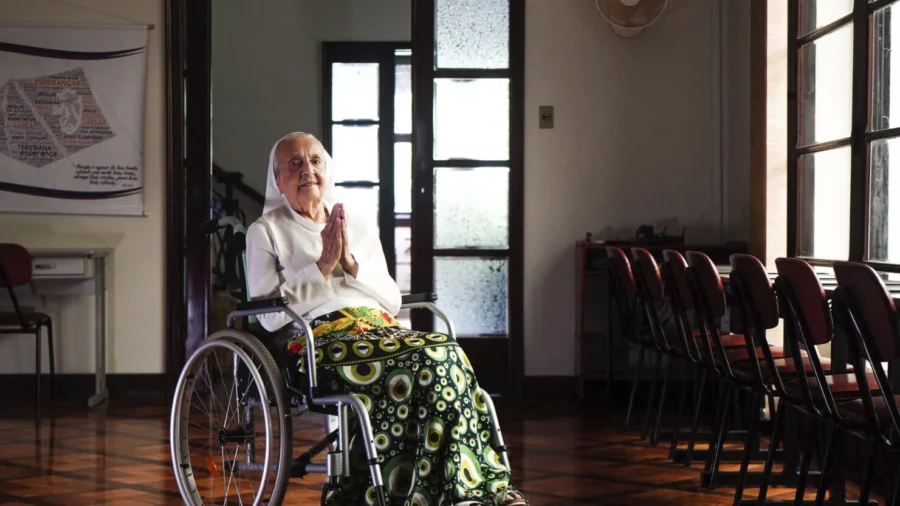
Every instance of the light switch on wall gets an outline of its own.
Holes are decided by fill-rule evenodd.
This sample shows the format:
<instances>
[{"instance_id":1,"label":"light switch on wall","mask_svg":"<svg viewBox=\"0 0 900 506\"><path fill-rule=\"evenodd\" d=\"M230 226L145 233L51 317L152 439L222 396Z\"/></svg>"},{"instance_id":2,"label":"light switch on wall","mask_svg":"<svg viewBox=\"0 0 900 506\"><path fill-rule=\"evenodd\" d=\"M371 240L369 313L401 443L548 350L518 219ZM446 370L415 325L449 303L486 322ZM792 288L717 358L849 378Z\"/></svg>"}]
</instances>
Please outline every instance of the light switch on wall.
<instances>
[{"instance_id":1,"label":"light switch on wall","mask_svg":"<svg viewBox=\"0 0 900 506\"><path fill-rule=\"evenodd\" d=\"M544 129L552 129L554 126L554 115L553 106L539 106L539 128Z\"/></svg>"}]
</instances>

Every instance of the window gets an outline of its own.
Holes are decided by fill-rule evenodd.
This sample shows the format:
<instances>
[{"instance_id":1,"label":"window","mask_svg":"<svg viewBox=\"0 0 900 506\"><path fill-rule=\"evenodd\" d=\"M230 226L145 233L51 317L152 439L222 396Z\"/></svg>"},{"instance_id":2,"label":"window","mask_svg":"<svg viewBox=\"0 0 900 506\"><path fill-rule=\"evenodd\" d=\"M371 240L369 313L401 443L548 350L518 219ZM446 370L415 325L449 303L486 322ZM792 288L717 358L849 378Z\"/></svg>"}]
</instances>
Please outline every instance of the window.
<instances>
[{"instance_id":1,"label":"window","mask_svg":"<svg viewBox=\"0 0 900 506\"><path fill-rule=\"evenodd\" d=\"M900 109L900 64L891 50L892 33L900 35L900 21L893 11L897 0L792 0L792 17L789 27L789 195L788 254L815 260L856 260L900 265Z\"/></svg>"}]
</instances>

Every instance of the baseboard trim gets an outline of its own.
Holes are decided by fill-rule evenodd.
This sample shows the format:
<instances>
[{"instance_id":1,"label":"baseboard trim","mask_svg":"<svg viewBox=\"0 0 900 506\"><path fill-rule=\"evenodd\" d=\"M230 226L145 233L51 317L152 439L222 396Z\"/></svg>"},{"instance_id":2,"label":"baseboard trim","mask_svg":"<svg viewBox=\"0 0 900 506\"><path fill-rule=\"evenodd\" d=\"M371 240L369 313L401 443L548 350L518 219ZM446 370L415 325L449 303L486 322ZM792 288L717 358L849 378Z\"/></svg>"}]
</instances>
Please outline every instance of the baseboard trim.
<instances>
[{"instance_id":1,"label":"baseboard trim","mask_svg":"<svg viewBox=\"0 0 900 506\"><path fill-rule=\"evenodd\" d=\"M111 399L122 398L163 401L166 397L166 374L158 373L156 374L110 374L106 376L107 387ZM91 374L56 374L56 400L81 402L95 393L95 376ZM34 400L35 381L35 374L0 374L0 400ZM41 399L50 399L50 376L44 373L41 378Z\"/></svg>"}]
</instances>

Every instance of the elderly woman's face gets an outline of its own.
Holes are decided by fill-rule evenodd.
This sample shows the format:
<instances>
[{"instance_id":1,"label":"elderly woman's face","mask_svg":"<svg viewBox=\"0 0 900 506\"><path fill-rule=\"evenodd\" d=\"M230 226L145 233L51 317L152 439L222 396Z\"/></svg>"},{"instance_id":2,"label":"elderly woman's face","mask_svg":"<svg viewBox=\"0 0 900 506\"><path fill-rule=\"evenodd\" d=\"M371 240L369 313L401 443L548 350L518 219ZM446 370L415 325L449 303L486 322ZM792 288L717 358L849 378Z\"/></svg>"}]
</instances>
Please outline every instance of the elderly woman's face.
<instances>
[{"instance_id":1,"label":"elderly woman's face","mask_svg":"<svg viewBox=\"0 0 900 506\"><path fill-rule=\"evenodd\" d=\"M283 141L276 151L276 163L278 168L277 185L293 208L298 209L320 202L323 195L326 182L325 152L322 146L316 139L308 137L293 137Z\"/></svg>"}]
</instances>

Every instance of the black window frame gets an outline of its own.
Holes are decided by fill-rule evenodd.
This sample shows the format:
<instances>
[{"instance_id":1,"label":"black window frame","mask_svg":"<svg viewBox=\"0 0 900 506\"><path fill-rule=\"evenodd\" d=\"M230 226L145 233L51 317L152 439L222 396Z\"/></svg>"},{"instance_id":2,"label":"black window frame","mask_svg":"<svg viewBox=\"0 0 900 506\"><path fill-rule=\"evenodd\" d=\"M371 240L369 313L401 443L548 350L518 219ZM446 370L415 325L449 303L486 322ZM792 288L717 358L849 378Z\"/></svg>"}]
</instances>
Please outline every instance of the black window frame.
<instances>
[{"instance_id":1,"label":"black window frame","mask_svg":"<svg viewBox=\"0 0 900 506\"><path fill-rule=\"evenodd\" d=\"M884 38L884 47L890 47L889 16L878 19L872 14L894 4L900 5L900 0L854 0L852 12L820 28L801 31L804 8L815 4L816 0L789 0L788 19L788 109L787 232L787 256L802 257L813 265L831 265L835 260L801 255L801 245L813 232L812 221L805 229L800 222L804 215L812 215L815 198L809 184L804 185L800 168L801 156L841 147L849 147L851 151L850 223L848 260L868 263L879 271L900 272L900 265L869 259L874 258L886 258L888 234L887 209L887 171L884 163L870 172L869 166L871 143L881 139L900 137L900 128L886 128L872 121L871 107L874 89L888 90L890 59L875 52L874 36ZM804 112L801 108L801 87L803 80L800 55L804 47L848 25L853 27L852 70L852 98L851 131L849 137L801 146L800 130ZM870 216L871 203L870 192L871 188L884 188L876 195L884 203L877 209L881 212ZM879 69L882 82L876 87L873 81L873 68ZM884 106L889 99L887 93L878 98ZM900 224L896 224L896 233L900 234Z\"/></svg>"}]
</instances>

